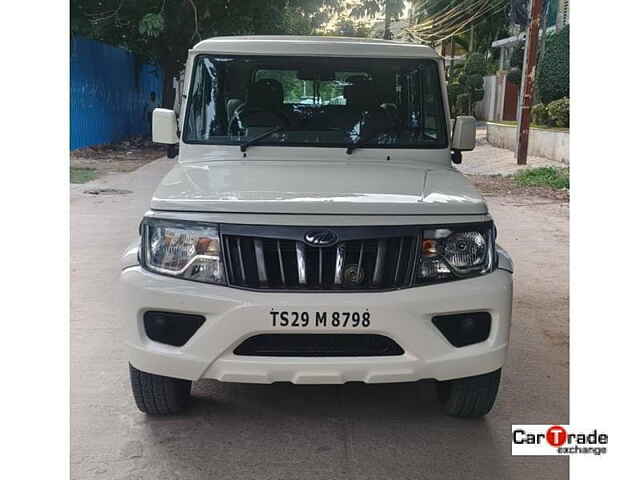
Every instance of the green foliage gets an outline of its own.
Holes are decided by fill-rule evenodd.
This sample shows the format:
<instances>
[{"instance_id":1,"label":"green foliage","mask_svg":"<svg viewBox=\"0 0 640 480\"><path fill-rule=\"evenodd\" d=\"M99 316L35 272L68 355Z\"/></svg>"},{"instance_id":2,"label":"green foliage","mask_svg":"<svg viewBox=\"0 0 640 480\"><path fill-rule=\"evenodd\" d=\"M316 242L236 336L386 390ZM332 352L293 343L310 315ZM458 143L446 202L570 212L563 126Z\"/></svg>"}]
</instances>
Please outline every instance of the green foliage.
<instances>
[{"instance_id":1,"label":"green foliage","mask_svg":"<svg viewBox=\"0 0 640 480\"><path fill-rule=\"evenodd\" d=\"M507 74L506 78L510 82L518 86L520 86L522 77L522 70L518 68L511 68Z\"/></svg>"},{"instance_id":2,"label":"green foliage","mask_svg":"<svg viewBox=\"0 0 640 480\"><path fill-rule=\"evenodd\" d=\"M455 116L459 110L458 109L457 100L460 95L464 93L460 83L456 81L448 82L447 89L447 94L452 116Z\"/></svg>"},{"instance_id":3,"label":"green foliage","mask_svg":"<svg viewBox=\"0 0 640 480\"><path fill-rule=\"evenodd\" d=\"M448 97L452 115L468 114L473 115L473 105L477 102L482 100L484 96L484 92L483 87L484 83L483 76L487 74L487 63L483 55L478 53L471 53L467 58L463 65L455 65L450 69L449 76Z\"/></svg>"},{"instance_id":4,"label":"green foliage","mask_svg":"<svg viewBox=\"0 0 640 480\"><path fill-rule=\"evenodd\" d=\"M483 88L484 82L483 77L486 73L486 61L483 55L478 53L473 53L468 56L464 65L463 74L461 75L459 80L464 91L470 99L471 103L467 113L472 114L473 112L472 104L482 100L484 96L484 92Z\"/></svg>"},{"instance_id":5,"label":"green foliage","mask_svg":"<svg viewBox=\"0 0 640 480\"><path fill-rule=\"evenodd\" d=\"M546 39L545 46L545 51L538 68L537 88L539 96L542 102L546 104L558 99L569 96L569 24L559 32L551 35Z\"/></svg>"},{"instance_id":6,"label":"green foliage","mask_svg":"<svg viewBox=\"0 0 640 480\"><path fill-rule=\"evenodd\" d=\"M372 25L364 21L358 21L348 16L343 15L338 18L333 29L327 32L327 35L335 36L358 37L370 37L372 32Z\"/></svg>"},{"instance_id":7,"label":"green foliage","mask_svg":"<svg viewBox=\"0 0 640 480\"><path fill-rule=\"evenodd\" d=\"M486 74L486 61L483 55L479 53L471 53L467 58L465 62L463 72L467 75L471 75L478 74L482 76Z\"/></svg>"},{"instance_id":8,"label":"green foliage","mask_svg":"<svg viewBox=\"0 0 640 480\"><path fill-rule=\"evenodd\" d=\"M507 74L507 80L516 85L520 86L522 78L522 73L524 58L524 42L519 42L513 49L511 53L509 62L510 66L510 70Z\"/></svg>"},{"instance_id":9,"label":"green foliage","mask_svg":"<svg viewBox=\"0 0 640 480\"><path fill-rule=\"evenodd\" d=\"M351 3L351 15L352 15L358 18L369 17L371 18L376 17L385 12L385 7L389 9L390 18L394 20L398 19L404 10L404 0L360 0Z\"/></svg>"},{"instance_id":10,"label":"green foliage","mask_svg":"<svg viewBox=\"0 0 640 480\"><path fill-rule=\"evenodd\" d=\"M530 168L519 171L514 177L515 181L522 186L538 186L556 189L569 189L570 183L569 168L543 167L540 168Z\"/></svg>"},{"instance_id":11,"label":"green foliage","mask_svg":"<svg viewBox=\"0 0 640 480\"><path fill-rule=\"evenodd\" d=\"M489 75L495 75L498 69L498 63L494 60L492 59L487 62L486 67L486 74Z\"/></svg>"},{"instance_id":12,"label":"green foliage","mask_svg":"<svg viewBox=\"0 0 640 480\"><path fill-rule=\"evenodd\" d=\"M164 18L161 13L148 13L141 18L139 25L139 30L140 34L153 38L157 38L160 34L165 28Z\"/></svg>"},{"instance_id":13,"label":"green foliage","mask_svg":"<svg viewBox=\"0 0 640 480\"><path fill-rule=\"evenodd\" d=\"M457 96L455 104L455 115L465 115L470 114L469 109L469 93L462 93Z\"/></svg>"},{"instance_id":14,"label":"green foliage","mask_svg":"<svg viewBox=\"0 0 640 480\"><path fill-rule=\"evenodd\" d=\"M388 39L392 39L392 34L389 28L391 22L398 19L404 10L405 4L404 0L359 0L352 2L345 2L350 11L350 15L356 18L361 18L366 17L371 18L375 18L383 14L385 28L383 36Z\"/></svg>"},{"instance_id":15,"label":"green foliage","mask_svg":"<svg viewBox=\"0 0 640 480\"><path fill-rule=\"evenodd\" d=\"M550 118L556 126L564 128L569 128L570 104L569 99L565 97L554 101L549 103L548 107L549 116Z\"/></svg>"},{"instance_id":16,"label":"green foliage","mask_svg":"<svg viewBox=\"0 0 640 480\"><path fill-rule=\"evenodd\" d=\"M520 42L515 46L514 46L510 56L510 66L513 68L517 68L522 69L524 60L524 42Z\"/></svg>"},{"instance_id":17,"label":"green foliage","mask_svg":"<svg viewBox=\"0 0 640 480\"><path fill-rule=\"evenodd\" d=\"M489 6L489 12L474 20L470 18L477 13L477 8L480 2L472 0L415 0L405 3L412 3L415 10L413 14L416 24L430 25L427 31L430 38L426 41L449 34L453 31L461 31L465 32L456 34L452 37L455 43L461 46L466 52L470 52L469 48L473 43L473 52L484 54L491 50L491 43L497 39L509 36L509 21L507 13L510 2L503 0L488 0ZM473 24L473 31L469 28Z\"/></svg>"},{"instance_id":18,"label":"green foliage","mask_svg":"<svg viewBox=\"0 0 640 480\"><path fill-rule=\"evenodd\" d=\"M548 107L541 103L533 106L531 112L533 123L537 125L548 125L549 119L549 113L547 108Z\"/></svg>"}]
</instances>

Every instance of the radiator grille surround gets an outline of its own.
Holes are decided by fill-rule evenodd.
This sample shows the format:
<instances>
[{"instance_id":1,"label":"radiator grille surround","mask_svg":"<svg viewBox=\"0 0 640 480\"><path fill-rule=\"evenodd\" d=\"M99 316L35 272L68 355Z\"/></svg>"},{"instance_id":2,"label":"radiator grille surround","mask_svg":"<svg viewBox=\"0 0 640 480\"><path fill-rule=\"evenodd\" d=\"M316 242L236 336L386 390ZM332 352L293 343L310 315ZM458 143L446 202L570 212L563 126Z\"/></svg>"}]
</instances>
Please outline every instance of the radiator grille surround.
<instances>
[{"instance_id":1,"label":"radiator grille surround","mask_svg":"<svg viewBox=\"0 0 640 480\"><path fill-rule=\"evenodd\" d=\"M359 227L331 228L338 240L334 244L327 246L308 245L304 239L308 228L292 227L264 227L232 225L221 225L221 235L228 281L229 285L242 288L265 290L337 291L392 290L411 286L420 242L421 229L416 227Z\"/></svg>"}]
</instances>

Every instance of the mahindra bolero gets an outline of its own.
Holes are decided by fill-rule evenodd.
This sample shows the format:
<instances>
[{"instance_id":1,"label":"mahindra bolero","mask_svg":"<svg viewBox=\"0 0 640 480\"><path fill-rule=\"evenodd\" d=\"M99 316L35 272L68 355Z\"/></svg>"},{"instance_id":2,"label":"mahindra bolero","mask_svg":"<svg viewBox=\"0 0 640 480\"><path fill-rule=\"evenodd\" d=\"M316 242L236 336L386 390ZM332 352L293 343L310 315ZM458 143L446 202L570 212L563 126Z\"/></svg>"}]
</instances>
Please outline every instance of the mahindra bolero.
<instances>
[{"instance_id":1,"label":"mahindra bolero","mask_svg":"<svg viewBox=\"0 0 640 480\"><path fill-rule=\"evenodd\" d=\"M512 261L496 242L497 231L484 199L453 165L476 144L474 117L450 119L443 60L430 47L384 40L319 37L254 37L212 37L189 51L179 109L156 109L153 114L153 141L169 145L176 164L159 185L140 225L139 236L123 254L121 276L131 384L137 407L148 414L174 414L187 407L193 380L214 379L222 382L320 384L405 382L426 379L436 380L438 395L446 414L463 417L483 416L493 407L508 346L512 303Z\"/></svg>"}]
</instances>

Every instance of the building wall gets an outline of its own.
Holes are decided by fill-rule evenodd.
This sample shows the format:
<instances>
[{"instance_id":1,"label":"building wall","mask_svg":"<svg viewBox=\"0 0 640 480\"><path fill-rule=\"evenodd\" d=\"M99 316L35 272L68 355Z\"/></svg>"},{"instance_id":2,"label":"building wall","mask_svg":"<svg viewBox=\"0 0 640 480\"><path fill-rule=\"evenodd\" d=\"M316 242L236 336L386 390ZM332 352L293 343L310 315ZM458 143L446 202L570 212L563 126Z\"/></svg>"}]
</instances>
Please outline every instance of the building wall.
<instances>
[{"instance_id":1,"label":"building wall","mask_svg":"<svg viewBox=\"0 0 640 480\"><path fill-rule=\"evenodd\" d=\"M568 164L569 160L570 135L568 130L565 131L530 128L529 137L528 154L534 156L542 157ZM497 147L508 149L515 152L517 140L517 126L487 123L487 139L488 143Z\"/></svg>"},{"instance_id":2,"label":"building wall","mask_svg":"<svg viewBox=\"0 0 640 480\"><path fill-rule=\"evenodd\" d=\"M498 92L497 85L497 79L496 75L483 76L484 84L484 95L482 100L475 105L475 115L477 119L484 120L496 120L496 97Z\"/></svg>"},{"instance_id":3,"label":"building wall","mask_svg":"<svg viewBox=\"0 0 640 480\"><path fill-rule=\"evenodd\" d=\"M159 66L143 63L128 51L86 38L75 36L71 40L70 63L70 150L93 145L111 143L135 136L146 134L149 128L145 115L145 110L152 90L156 93L156 103L161 105L163 89L163 75Z\"/></svg>"}]
</instances>

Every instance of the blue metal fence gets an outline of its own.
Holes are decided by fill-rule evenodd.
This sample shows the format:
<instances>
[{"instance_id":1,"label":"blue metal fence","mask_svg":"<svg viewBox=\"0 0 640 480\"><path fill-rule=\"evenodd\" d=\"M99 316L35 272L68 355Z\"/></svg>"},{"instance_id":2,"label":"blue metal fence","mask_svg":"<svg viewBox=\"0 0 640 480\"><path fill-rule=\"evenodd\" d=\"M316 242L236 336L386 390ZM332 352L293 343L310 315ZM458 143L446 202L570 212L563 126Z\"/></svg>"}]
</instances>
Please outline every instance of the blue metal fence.
<instances>
[{"instance_id":1,"label":"blue metal fence","mask_svg":"<svg viewBox=\"0 0 640 480\"><path fill-rule=\"evenodd\" d=\"M146 134L149 127L144 113L152 91L156 93L156 103L161 105L163 88L163 74L159 66L137 62L135 55L123 49L74 35L71 42L70 83L70 150L92 145L116 142L133 136Z\"/></svg>"}]
</instances>

